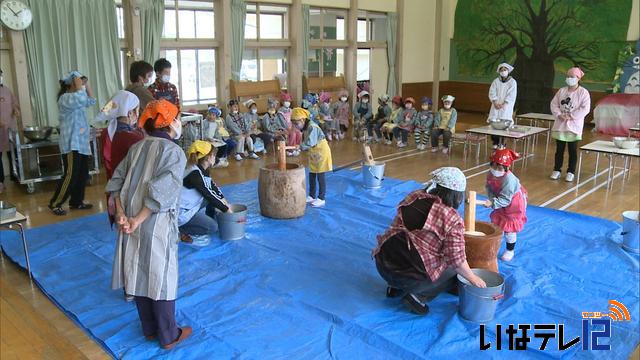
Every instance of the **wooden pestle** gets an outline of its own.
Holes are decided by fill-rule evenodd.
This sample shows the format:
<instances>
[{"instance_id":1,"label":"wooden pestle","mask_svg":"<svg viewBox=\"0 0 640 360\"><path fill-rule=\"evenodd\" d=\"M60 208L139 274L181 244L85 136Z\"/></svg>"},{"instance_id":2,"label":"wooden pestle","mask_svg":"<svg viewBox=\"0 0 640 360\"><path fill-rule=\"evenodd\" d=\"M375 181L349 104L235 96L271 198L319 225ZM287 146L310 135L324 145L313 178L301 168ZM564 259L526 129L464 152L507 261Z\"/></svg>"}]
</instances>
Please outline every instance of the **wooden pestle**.
<instances>
[{"instance_id":1,"label":"wooden pestle","mask_svg":"<svg viewBox=\"0 0 640 360\"><path fill-rule=\"evenodd\" d=\"M465 234L480 236L486 235L484 233L475 231L476 213L476 191L468 191L467 196L465 210L464 214Z\"/></svg>"},{"instance_id":2,"label":"wooden pestle","mask_svg":"<svg viewBox=\"0 0 640 360\"><path fill-rule=\"evenodd\" d=\"M277 142L277 148L276 146L278 157L278 170L282 171L286 171L286 150L293 150L298 148L295 146L286 146L286 145L285 141L280 140L278 141Z\"/></svg>"},{"instance_id":3,"label":"wooden pestle","mask_svg":"<svg viewBox=\"0 0 640 360\"><path fill-rule=\"evenodd\" d=\"M362 151L363 156L363 160L364 164L371 165L375 164L370 147L366 144L364 144L363 147L363 153Z\"/></svg>"}]
</instances>

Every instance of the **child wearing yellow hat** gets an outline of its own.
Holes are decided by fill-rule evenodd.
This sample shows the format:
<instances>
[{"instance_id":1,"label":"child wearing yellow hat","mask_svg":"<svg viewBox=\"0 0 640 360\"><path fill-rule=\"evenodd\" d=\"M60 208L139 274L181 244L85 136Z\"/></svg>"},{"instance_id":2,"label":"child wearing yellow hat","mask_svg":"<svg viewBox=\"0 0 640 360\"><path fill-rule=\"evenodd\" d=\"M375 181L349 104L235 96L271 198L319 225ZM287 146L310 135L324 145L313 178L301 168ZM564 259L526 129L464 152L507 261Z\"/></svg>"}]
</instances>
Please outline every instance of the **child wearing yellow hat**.
<instances>
[{"instance_id":1,"label":"child wearing yellow hat","mask_svg":"<svg viewBox=\"0 0 640 360\"><path fill-rule=\"evenodd\" d=\"M322 129L316 124L310 120L310 115L309 111L302 108L294 108L292 111L291 119L294 126L298 127L303 133L303 140L300 146L300 150L309 151L309 173L310 177L309 184L309 194L307 197L307 203L314 207L321 207L325 206L326 183L325 173L333 170L331 151ZM319 188L318 195L316 199L316 180Z\"/></svg>"},{"instance_id":2,"label":"child wearing yellow hat","mask_svg":"<svg viewBox=\"0 0 640 360\"><path fill-rule=\"evenodd\" d=\"M184 174L179 206L178 224L182 241L200 246L206 246L210 241L210 234L217 232L216 211L225 212L232 212L230 207L222 192L210 176L209 171L215 164L217 148L209 141L195 140L188 149L188 158L187 167ZM222 142L215 142L221 146L225 144Z\"/></svg>"}]
</instances>

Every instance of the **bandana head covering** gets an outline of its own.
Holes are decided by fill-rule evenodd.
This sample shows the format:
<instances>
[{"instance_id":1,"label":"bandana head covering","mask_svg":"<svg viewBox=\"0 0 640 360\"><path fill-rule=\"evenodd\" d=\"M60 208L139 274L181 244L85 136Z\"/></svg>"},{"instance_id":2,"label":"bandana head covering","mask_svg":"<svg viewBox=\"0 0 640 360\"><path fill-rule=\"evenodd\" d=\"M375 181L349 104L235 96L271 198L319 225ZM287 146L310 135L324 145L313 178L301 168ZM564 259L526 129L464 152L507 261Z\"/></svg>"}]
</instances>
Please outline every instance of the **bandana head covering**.
<instances>
[{"instance_id":1,"label":"bandana head covering","mask_svg":"<svg viewBox=\"0 0 640 360\"><path fill-rule=\"evenodd\" d=\"M256 106L257 106L256 102L252 99L248 99L250 100L245 101L243 104L245 107L249 109L252 105L256 104Z\"/></svg>"},{"instance_id":2,"label":"bandana head covering","mask_svg":"<svg viewBox=\"0 0 640 360\"><path fill-rule=\"evenodd\" d=\"M308 103L312 105L316 103L317 101L316 95L312 93L309 93L304 96L303 100L308 102Z\"/></svg>"},{"instance_id":3,"label":"bandana head covering","mask_svg":"<svg viewBox=\"0 0 640 360\"><path fill-rule=\"evenodd\" d=\"M288 93L282 92L281 95L281 99L284 103L284 101L288 101L291 102L292 100L292 96Z\"/></svg>"},{"instance_id":4,"label":"bandana head covering","mask_svg":"<svg viewBox=\"0 0 640 360\"><path fill-rule=\"evenodd\" d=\"M237 100L233 99L228 102L228 107L232 107L233 105L237 105L240 103Z\"/></svg>"},{"instance_id":5,"label":"bandana head covering","mask_svg":"<svg viewBox=\"0 0 640 360\"><path fill-rule=\"evenodd\" d=\"M510 167L513 161L521 157L519 154L507 148L502 148L497 150L492 154L490 158L491 162L501 165L505 166Z\"/></svg>"},{"instance_id":6,"label":"bandana head covering","mask_svg":"<svg viewBox=\"0 0 640 360\"><path fill-rule=\"evenodd\" d=\"M187 153L190 158L193 154L196 154L196 159L199 160L203 158L208 155L211 151L213 146L212 145L212 144L206 141L200 140L195 140L190 146Z\"/></svg>"},{"instance_id":7,"label":"bandana head covering","mask_svg":"<svg viewBox=\"0 0 640 360\"><path fill-rule=\"evenodd\" d=\"M415 99L412 97L407 97L404 101L405 105L407 103L415 104Z\"/></svg>"},{"instance_id":8,"label":"bandana head covering","mask_svg":"<svg viewBox=\"0 0 640 360\"><path fill-rule=\"evenodd\" d=\"M216 115L216 117L220 117L222 113L220 109L218 107L214 106L209 106L208 109L208 113L212 113Z\"/></svg>"},{"instance_id":9,"label":"bandana head covering","mask_svg":"<svg viewBox=\"0 0 640 360\"><path fill-rule=\"evenodd\" d=\"M421 102L423 104L433 105L432 104L432 102L431 98L424 96L426 97L422 97Z\"/></svg>"},{"instance_id":10,"label":"bandana head covering","mask_svg":"<svg viewBox=\"0 0 640 360\"><path fill-rule=\"evenodd\" d=\"M456 98L450 95L446 95L441 98L441 99L443 102L446 101L453 102L455 99Z\"/></svg>"},{"instance_id":11,"label":"bandana head covering","mask_svg":"<svg viewBox=\"0 0 640 360\"><path fill-rule=\"evenodd\" d=\"M392 102L394 104L399 106L402 105L402 97L397 95L393 97Z\"/></svg>"},{"instance_id":12,"label":"bandana head covering","mask_svg":"<svg viewBox=\"0 0 640 360\"><path fill-rule=\"evenodd\" d=\"M390 98L388 94L384 94L380 96L379 95L378 100L381 101L382 103L386 103L388 102Z\"/></svg>"},{"instance_id":13,"label":"bandana head covering","mask_svg":"<svg viewBox=\"0 0 640 360\"><path fill-rule=\"evenodd\" d=\"M319 96L319 100L322 102L328 102L331 98L331 93L322 91Z\"/></svg>"},{"instance_id":14,"label":"bandana head covering","mask_svg":"<svg viewBox=\"0 0 640 360\"><path fill-rule=\"evenodd\" d=\"M569 76L578 78L580 80L584 75L584 73L580 68L576 67L572 67L567 71L567 75Z\"/></svg>"},{"instance_id":15,"label":"bandana head covering","mask_svg":"<svg viewBox=\"0 0 640 360\"><path fill-rule=\"evenodd\" d=\"M361 99L365 96L369 96L369 92L365 90L363 90L357 94L357 96L360 100Z\"/></svg>"},{"instance_id":16,"label":"bandana head covering","mask_svg":"<svg viewBox=\"0 0 640 360\"><path fill-rule=\"evenodd\" d=\"M432 179L426 191L433 189L437 184L448 189L461 192L464 192L466 188L466 178L462 171L458 168L454 167L442 167L437 169L430 173Z\"/></svg>"},{"instance_id":17,"label":"bandana head covering","mask_svg":"<svg viewBox=\"0 0 640 360\"><path fill-rule=\"evenodd\" d=\"M500 68L505 67L510 74L513 71L514 67L507 63L502 63L500 64L499 64L496 70L497 74L498 73L500 72Z\"/></svg>"},{"instance_id":18,"label":"bandana head covering","mask_svg":"<svg viewBox=\"0 0 640 360\"><path fill-rule=\"evenodd\" d=\"M61 80L67 85L71 84L73 79L75 78L79 78L83 76L79 71L75 70L70 72Z\"/></svg>"},{"instance_id":19,"label":"bandana head covering","mask_svg":"<svg viewBox=\"0 0 640 360\"><path fill-rule=\"evenodd\" d=\"M277 100L270 98L269 100L268 98L267 104L269 109L275 109L277 108L279 104Z\"/></svg>"},{"instance_id":20,"label":"bandana head covering","mask_svg":"<svg viewBox=\"0 0 640 360\"><path fill-rule=\"evenodd\" d=\"M110 139L112 140L117 128L117 119L120 117L124 117L128 116L128 113L138 107L140 102L136 95L128 91L120 90L103 106L100 112L96 117L96 121L108 121L107 131Z\"/></svg>"},{"instance_id":21,"label":"bandana head covering","mask_svg":"<svg viewBox=\"0 0 640 360\"><path fill-rule=\"evenodd\" d=\"M308 110L298 107L297 107L292 110L291 115L291 120L304 120L310 118L310 113Z\"/></svg>"},{"instance_id":22,"label":"bandana head covering","mask_svg":"<svg viewBox=\"0 0 640 360\"><path fill-rule=\"evenodd\" d=\"M149 102L143 112L138 122L138 127L142 128L148 119L152 118L156 120L155 125L157 129L169 126L178 115L178 108L174 104L164 99Z\"/></svg>"}]
</instances>

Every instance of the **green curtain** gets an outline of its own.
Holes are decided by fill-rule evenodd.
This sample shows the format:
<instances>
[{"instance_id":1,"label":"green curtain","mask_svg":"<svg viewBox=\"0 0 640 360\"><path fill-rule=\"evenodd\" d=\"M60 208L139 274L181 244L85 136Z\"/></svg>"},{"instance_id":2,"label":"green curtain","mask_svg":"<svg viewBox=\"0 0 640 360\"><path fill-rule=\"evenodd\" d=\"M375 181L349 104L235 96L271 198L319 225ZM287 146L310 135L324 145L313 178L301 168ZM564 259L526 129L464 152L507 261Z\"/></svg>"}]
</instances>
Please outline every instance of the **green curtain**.
<instances>
[{"instance_id":1,"label":"green curtain","mask_svg":"<svg viewBox=\"0 0 640 360\"><path fill-rule=\"evenodd\" d=\"M303 62L302 66L303 74L308 77L308 71L309 67L308 56L310 36L310 23L309 19L310 13L310 5L302 5L302 28L303 26L302 46Z\"/></svg>"},{"instance_id":2,"label":"green curtain","mask_svg":"<svg viewBox=\"0 0 640 360\"><path fill-rule=\"evenodd\" d=\"M240 80L240 76L244 47L244 35L246 19L246 5L244 0L231 0L231 32L232 36L231 53L231 74L233 80Z\"/></svg>"},{"instance_id":3,"label":"green curtain","mask_svg":"<svg viewBox=\"0 0 640 360\"><path fill-rule=\"evenodd\" d=\"M35 124L58 126L57 93L59 89L59 80L71 70L77 70L87 76L99 104L104 104L120 87L119 42L117 32L115 4L113 0L26 0L33 12L33 24L25 31L25 41L30 89ZM88 112L90 119L98 111L98 106Z\"/></svg>"},{"instance_id":4,"label":"green curtain","mask_svg":"<svg viewBox=\"0 0 640 360\"><path fill-rule=\"evenodd\" d=\"M397 21L397 14L394 12L388 12L387 15L387 48L388 70L387 93L392 96L397 93L396 74L395 63L396 65L396 43Z\"/></svg>"},{"instance_id":5,"label":"green curtain","mask_svg":"<svg viewBox=\"0 0 640 360\"><path fill-rule=\"evenodd\" d=\"M145 61L153 65L155 61L159 58L160 48L160 43L163 29L164 19L164 0L144 0L140 7L140 17L142 33L142 56Z\"/></svg>"}]
</instances>

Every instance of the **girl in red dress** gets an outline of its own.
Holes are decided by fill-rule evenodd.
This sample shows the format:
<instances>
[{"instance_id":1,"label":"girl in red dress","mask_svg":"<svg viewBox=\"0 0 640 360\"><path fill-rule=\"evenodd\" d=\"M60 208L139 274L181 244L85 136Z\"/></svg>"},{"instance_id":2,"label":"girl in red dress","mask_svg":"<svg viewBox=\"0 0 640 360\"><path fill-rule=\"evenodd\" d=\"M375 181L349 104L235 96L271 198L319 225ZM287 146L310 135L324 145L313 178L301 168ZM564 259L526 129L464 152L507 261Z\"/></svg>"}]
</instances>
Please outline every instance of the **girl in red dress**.
<instances>
[{"instance_id":1,"label":"girl in red dress","mask_svg":"<svg viewBox=\"0 0 640 360\"><path fill-rule=\"evenodd\" d=\"M527 198L527 191L520 183L519 179L510 171L510 167L513 161L520 157L518 154L509 149L502 148L495 151L491 156L491 168L487 178L486 186L488 198L483 206L494 209L490 215L492 223L502 228L505 234L506 240L506 250L500 258L505 261L510 261L514 258L514 253L517 237L517 233L522 230L527 220L526 214Z\"/></svg>"}]
</instances>

